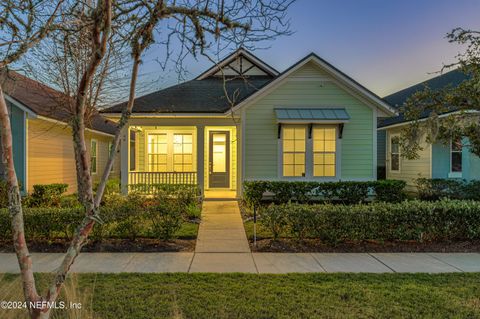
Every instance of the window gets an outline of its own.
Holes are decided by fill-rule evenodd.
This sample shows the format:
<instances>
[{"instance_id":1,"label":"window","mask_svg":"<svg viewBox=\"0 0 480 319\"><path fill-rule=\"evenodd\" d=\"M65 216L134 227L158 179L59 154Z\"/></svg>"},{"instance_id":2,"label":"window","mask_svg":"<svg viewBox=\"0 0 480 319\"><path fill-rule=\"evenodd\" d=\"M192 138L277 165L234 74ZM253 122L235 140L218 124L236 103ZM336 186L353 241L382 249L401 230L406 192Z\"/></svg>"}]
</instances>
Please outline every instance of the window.
<instances>
[{"instance_id":1,"label":"window","mask_svg":"<svg viewBox=\"0 0 480 319\"><path fill-rule=\"evenodd\" d=\"M173 139L173 164L175 172L193 172L193 143L192 134L174 134Z\"/></svg>"},{"instance_id":2,"label":"window","mask_svg":"<svg viewBox=\"0 0 480 319\"><path fill-rule=\"evenodd\" d=\"M90 156L91 172L92 174L96 174L97 172L97 140L92 139L91 141Z\"/></svg>"},{"instance_id":3,"label":"window","mask_svg":"<svg viewBox=\"0 0 480 319\"><path fill-rule=\"evenodd\" d=\"M167 172L167 134L158 134L148 134L148 170L152 172Z\"/></svg>"},{"instance_id":4,"label":"window","mask_svg":"<svg viewBox=\"0 0 480 319\"><path fill-rule=\"evenodd\" d=\"M393 171L399 171L400 169L400 140L398 136L392 136L390 140L390 170Z\"/></svg>"},{"instance_id":5,"label":"window","mask_svg":"<svg viewBox=\"0 0 480 319\"><path fill-rule=\"evenodd\" d=\"M313 127L313 176L318 177L334 177L336 174L336 127Z\"/></svg>"},{"instance_id":6,"label":"window","mask_svg":"<svg viewBox=\"0 0 480 319\"><path fill-rule=\"evenodd\" d=\"M305 176L305 160L306 138L306 128L303 126L287 126L283 128L283 176L292 177Z\"/></svg>"},{"instance_id":7,"label":"window","mask_svg":"<svg viewBox=\"0 0 480 319\"><path fill-rule=\"evenodd\" d=\"M135 171L136 169L136 152L137 154L136 145L136 141L139 136L135 131L131 131L130 134L130 169L131 171Z\"/></svg>"},{"instance_id":8,"label":"window","mask_svg":"<svg viewBox=\"0 0 480 319\"><path fill-rule=\"evenodd\" d=\"M461 173L462 171L462 143L461 139L456 139L451 141L450 147L451 161L451 172L454 173Z\"/></svg>"}]
</instances>

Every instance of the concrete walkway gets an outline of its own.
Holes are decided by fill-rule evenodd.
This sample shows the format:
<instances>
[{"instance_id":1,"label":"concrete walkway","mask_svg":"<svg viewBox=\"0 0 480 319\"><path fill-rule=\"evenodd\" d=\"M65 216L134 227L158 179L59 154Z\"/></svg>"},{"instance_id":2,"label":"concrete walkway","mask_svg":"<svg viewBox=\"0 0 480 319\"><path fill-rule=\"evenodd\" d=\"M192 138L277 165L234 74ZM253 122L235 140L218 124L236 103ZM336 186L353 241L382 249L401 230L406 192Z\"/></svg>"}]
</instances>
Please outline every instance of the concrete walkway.
<instances>
[{"instance_id":1,"label":"concrete walkway","mask_svg":"<svg viewBox=\"0 0 480 319\"><path fill-rule=\"evenodd\" d=\"M216 201L204 201L202 208L202 220L199 228L195 251L197 253L250 253L249 243L246 236L240 211L236 200Z\"/></svg>"},{"instance_id":2,"label":"concrete walkway","mask_svg":"<svg viewBox=\"0 0 480 319\"><path fill-rule=\"evenodd\" d=\"M130 272L147 273L178 272L234 272L257 273L292 273L321 272L384 273L417 273L480 272L480 253L349 253L345 254L337 253L192 253L82 253L72 268L72 272L81 273L89 272L112 273ZM51 272L58 266L63 254L49 253L33 253L34 270L40 272ZM0 253L0 273L19 273L16 256L10 253Z\"/></svg>"}]
</instances>

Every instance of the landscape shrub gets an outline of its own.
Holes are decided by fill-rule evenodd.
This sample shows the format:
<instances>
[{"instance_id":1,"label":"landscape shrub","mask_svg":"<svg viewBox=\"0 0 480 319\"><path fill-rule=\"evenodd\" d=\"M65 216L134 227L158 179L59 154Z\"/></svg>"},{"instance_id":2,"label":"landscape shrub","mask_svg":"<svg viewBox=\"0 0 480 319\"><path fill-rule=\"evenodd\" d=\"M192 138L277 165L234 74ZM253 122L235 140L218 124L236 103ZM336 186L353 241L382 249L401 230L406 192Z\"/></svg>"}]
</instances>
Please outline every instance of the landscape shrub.
<instances>
[{"instance_id":1,"label":"landscape shrub","mask_svg":"<svg viewBox=\"0 0 480 319\"><path fill-rule=\"evenodd\" d=\"M33 185L33 191L26 201L26 206L31 207L60 207L61 199L62 195L66 192L68 188L68 184L54 183L56 184L41 184Z\"/></svg>"},{"instance_id":2,"label":"landscape shrub","mask_svg":"<svg viewBox=\"0 0 480 319\"><path fill-rule=\"evenodd\" d=\"M442 198L457 199L465 199L480 200L480 180L475 180L469 181L457 179L434 179L420 178L416 180L416 185L419 198L425 200L438 200Z\"/></svg>"},{"instance_id":3,"label":"landscape shrub","mask_svg":"<svg viewBox=\"0 0 480 319\"><path fill-rule=\"evenodd\" d=\"M82 205L78 199L77 195L75 194L76 195L71 194L73 195L67 195L61 196L59 205L60 207L61 208L81 207Z\"/></svg>"},{"instance_id":4,"label":"landscape shrub","mask_svg":"<svg viewBox=\"0 0 480 319\"><path fill-rule=\"evenodd\" d=\"M174 198L165 198L160 195L154 198L148 198L136 193L131 193L127 196L116 195L116 200L111 200L108 205L101 205L100 210L100 217L103 222L96 224L90 237L94 240L100 241L106 238L134 239L140 237L171 239L181 226L184 220L190 219L182 216L182 205ZM71 239L76 229L84 217L84 208L79 205L66 208L48 207L24 207L25 232L27 240L51 240L58 238ZM11 241L11 219L6 208L0 210L0 239ZM200 207L189 205L186 214L198 216Z\"/></svg>"},{"instance_id":5,"label":"landscape shrub","mask_svg":"<svg viewBox=\"0 0 480 319\"><path fill-rule=\"evenodd\" d=\"M148 211L148 215L151 221L151 229L154 236L160 239L165 240L171 240L176 232L181 228L182 221L181 214L179 210L180 207L176 199L162 199L157 201L149 207Z\"/></svg>"},{"instance_id":6,"label":"landscape shrub","mask_svg":"<svg viewBox=\"0 0 480 319\"><path fill-rule=\"evenodd\" d=\"M380 203L349 205L334 205L330 204L310 205L292 203L277 205L273 204L263 209L260 221L262 226L269 230L275 240L281 235L291 235L298 239L302 239L307 237L318 238L330 243L371 240L384 241L407 240L420 241L445 241L476 240L480 239L480 203L474 201L444 199L436 202L430 202L414 200L397 203Z\"/></svg>"},{"instance_id":7,"label":"landscape shrub","mask_svg":"<svg viewBox=\"0 0 480 319\"><path fill-rule=\"evenodd\" d=\"M376 196L375 197L376 201L389 202L391 203L396 202L400 202L406 199L406 194L404 190L406 186L406 182L399 180L380 180L373 183L374 192Z\"/></svg>"},{"instance_id":8,"label":"landscape shrub","mask_svg":"<svg viewBox=\"0 0 480 319\"><path fill-rule=\"evenodd\" d=\"M119 196L116 201L104 206L102 218L105 222L110 222L112 226L112 235L116 237L135 239L140 235L142 225L141 221L147 207L144 197L137 193L130 193L126 196Z\"/></svg>"},{"instance_id":9,"label":"landscape shrub","mask_svg":"<svg viewBox=\"0 0 480 319\"><path fill-rule=\"evenodd\" d=\"M119 194L120 192L120 187L121 183L119 179L117 178L112 178L108 179L105 185L104 196L112 195L113 194ZM93 189L96 193L99 183L100 182L96 182L93 188Z\"/></svg>"},{"instance_id":10,"label":"landscape shrub","mask_svg":"<svg viewBox=\"0 0 480 319\"><path fill-rule=\"evenodd\" d=\"M286 215L286 222L289 227L288 228L289 232L297 239L302 240L306 238L308 234L314 230L315 224L315 220L309 205L293 204L287 204L285 208L289 211Z\"/></svg>"},{"instance_id":11,"label":"landscape shrub","mask_svg":"<svg viewBox=\"0 0 480 319\"><path fill-rule=\"evenodd\" d=\"M7 184L5 181L1 180L0 181L0 208L4 208L8 207L8 191Z\"/></svg>"},{"instance_id":12,"label":"landscape shrub","mask_svg":"<svg viewBox=\"0 0 480 319\"><path fill-rule=\"evenodd\" d=\"M279 235L286 231L286 226L288 225L287 220L287 215L285 212L285 206L276 205L272 204L266 209L262 211L261 215L262 225L269 230L272 234L274 240L278 239Z\"/></svg>"},{"instance_id":13,"label":"landscape shrub","mask_svg":"<svg viewBox=\"0 0 480 319\"><path fill-rule=\"evenodd\" d=\"M185 211L184 213L187 219L199 219L201 216L201 208L199 204L195 203L191 203L185 207Z\"/></svg>"},{"instance_id":14,"label":"landscape shrub","mask_svg":"<svg viewBox=\"0 0 480 319\"><path fill-rule=\"evenodd\" d=\"M82 208L69 208L71 209L38 207L36 208L23 208L24 215L25 233L27 239L49 239L59 237L66 238L70 238L73 232L84 216ZM3 240L11 240L11 218L7 209L0 209L0 235Z\"/></svg>"},{"instance_id":15,"label":"landscape shrub","mask_svg":"<svg viewBox=\"0 0 480 319\"><path fill-rule=\"evenodd\" d=\"M333 182L271 181L248 181L244 182L244 199L246 204L251 208L256 205L260 204L265 193L271 193L273 202L278 204L292 202L306 203L314 201L319 201L334 202L346 204L352 204L364 202L368 200L370 194L376 195L376 201L397 202L403 200L405 197L404 189L406 185L404 181L390 180L379 180L381 181L358 182L349 181Z\"/></svg>"}]
</instances>

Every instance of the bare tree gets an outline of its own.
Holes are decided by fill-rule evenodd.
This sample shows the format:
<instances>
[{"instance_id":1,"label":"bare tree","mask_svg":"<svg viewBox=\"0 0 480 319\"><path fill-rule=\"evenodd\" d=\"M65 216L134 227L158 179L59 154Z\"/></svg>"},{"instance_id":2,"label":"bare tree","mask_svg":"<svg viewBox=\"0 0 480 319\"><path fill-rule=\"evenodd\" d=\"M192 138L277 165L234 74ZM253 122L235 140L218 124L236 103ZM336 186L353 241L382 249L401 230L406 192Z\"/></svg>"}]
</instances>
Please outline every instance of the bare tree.
<instances>
[{"instance_id":1,"label":"bare tree","mask_svg":"<svg viewBox=\"0 0 480 319\"><path fill-rule=\"evenodd\" d=\"M23 215L19 185L14 166L13 155L11 126L8 109L2 87L3 81L10 65L16 62L30 49L42 41L54 28L58 11L63 1L56 2L40 0L23 0L21 1L1 1L0 6L0 69L2 80L0 84L0 117L2 160L5 171L5 178L7 183L9 200L9 211L12 221L12 229L14 246L20 268L21 277L25 299L28 304L42 300L35 287L35 279L33 275L32 262L25 238ZM32 317L38 316L36 311L32 308L28 308Z\"/></svg>"},{"instance_id":2,"label":"bare tree","mask_svg":"<svg viewBox=\"0 0 480 319\"><path fill-rule=\"evenodd\" d=\"M201 55L213 60L215 55L229 48L241 46L253 48L257 43L289 33L289 26L285 12L293 0L230 0L170 0L96 0L94 7L91 1L72 1L67 11L62 11L61 25L47 42L59 59L53 61L53 65L60 63L58 81L52 85L63 92L66 98L59 103L57 107L68 111L74 147L79 198L85 209L85 216L74 235L69 247L46 293L42 298L36 291L30 259L23 234L23 217L21 207L21 200L12 160L11 139L7 108L0 90L0 98L4 105L0 105L4 150L4 161L7 165L12 193L10 203L16 237L15 243L24 282L26 300L52 302L57 299L69 271L84 245L96 222L100 222L100 204L119 144L121 133L128 123L134 105L138 74L144 53L156 43L160 46L164 61L171 61L181 70L185 57ZM128 99L117 126L112 149L97 190L94 194L85 137L85 129L92 106L98 106L105 89L105 81L111 69L111 58L117 44L123 48L125 43L129 45L131 70ZM51 312L48 307L30 307L31 318L48 318ZM37 43L46 36L42 30L37 37ZM22 52L26 52L36 42L32 41Z\"/></svg>"}]
</instances>

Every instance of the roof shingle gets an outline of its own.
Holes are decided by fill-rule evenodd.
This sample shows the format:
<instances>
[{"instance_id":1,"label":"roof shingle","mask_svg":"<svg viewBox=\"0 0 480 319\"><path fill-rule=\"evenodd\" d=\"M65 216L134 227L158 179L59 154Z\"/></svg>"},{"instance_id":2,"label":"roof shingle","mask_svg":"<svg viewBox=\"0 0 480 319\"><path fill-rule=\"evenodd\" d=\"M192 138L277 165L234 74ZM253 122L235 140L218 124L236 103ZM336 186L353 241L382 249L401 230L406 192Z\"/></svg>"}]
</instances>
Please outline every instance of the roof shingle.
<instances>
[{"instance_id":1,"label":"roof shingle","mask_svg":"<svg viewBox=\"0 0 480 319\"><path fill-rule=\"evenodd\" d=\"M72 116L66 109L58 107L59 103L69 97L62 93L42 83L27 77L17 72L9 71L5 85L6 94L18 102L25 106L38 115L46 117L63 122L68 122ZM86 126L91 129L113 135L116 130L116 124L105 118L96 111L86 120Z\"/></svg>"}]
</instances>

